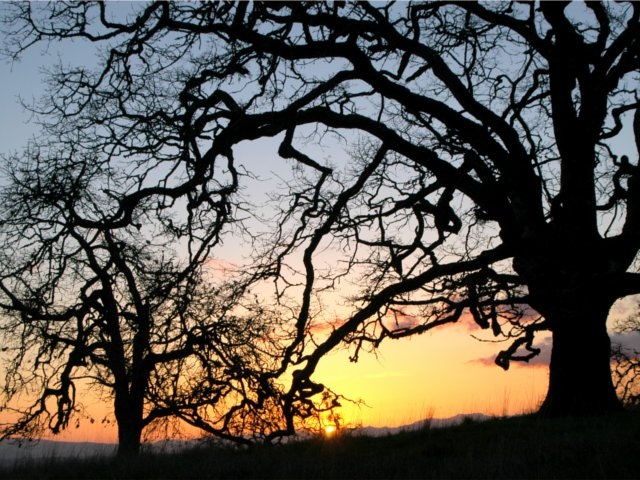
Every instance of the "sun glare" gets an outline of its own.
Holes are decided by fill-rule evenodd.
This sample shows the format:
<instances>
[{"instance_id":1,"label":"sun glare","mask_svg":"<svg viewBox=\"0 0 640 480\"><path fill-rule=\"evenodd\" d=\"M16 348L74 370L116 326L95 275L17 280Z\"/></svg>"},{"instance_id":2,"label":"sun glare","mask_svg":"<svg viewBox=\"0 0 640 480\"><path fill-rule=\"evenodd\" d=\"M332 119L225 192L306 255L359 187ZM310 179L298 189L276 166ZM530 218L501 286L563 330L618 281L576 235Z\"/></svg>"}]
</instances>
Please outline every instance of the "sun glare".
<instances>
[{"instance_id":1,"label":"sun glare","mask_svg":"<svg viewBox=\"0 0 640 480\"><path fill-rule=\"evenodd\" d=\"M336 426L332 425L331 425L324 427L324 431L326 436L330 436L334 435L337 430Z\"/></svg>"}]
</instances>

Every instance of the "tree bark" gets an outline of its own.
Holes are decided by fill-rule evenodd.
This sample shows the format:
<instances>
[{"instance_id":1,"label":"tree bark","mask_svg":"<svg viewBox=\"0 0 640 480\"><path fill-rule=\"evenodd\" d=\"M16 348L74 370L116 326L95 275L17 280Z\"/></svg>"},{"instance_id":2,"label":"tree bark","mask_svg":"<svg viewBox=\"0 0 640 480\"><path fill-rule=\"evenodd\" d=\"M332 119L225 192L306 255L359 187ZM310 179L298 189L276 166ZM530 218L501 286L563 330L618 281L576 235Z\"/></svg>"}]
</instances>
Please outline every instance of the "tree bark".
<instances>
[{"instance_id":1,"label":"tree bark","mask_svg":"<svg viewBox=\"0 0 640 480\"><path fill-rule=\"evenodd\" d=\"M610 356L610 341L606 327L606 322L610 305L595 305L591 304L573 305L574 311L568 312L568 305L557 310L557 314L545 315L550 322L553 337L552 352L549 373L549 385L547 395L539 411L541 415L550 417L596 415L611 413L623 410L622 405L616 394L611 375Z\"/></svg>"},{"instance_id":2,"label":"tree bark","mask_svg":"<svg viewBox=\"0 0 640 480\"><path fill-rule=\"evenodd\" d=\"M120 412L120 415L116 415L116 417L118 428L118 442L117 457L129 457L138 455L141 447L142 427L142 421L132 412Z\"/></svg>"},{"instance_id":3,"label":"tree bark","mask_svg":"<svg viewBox=\"0 0 640 480\"><path fill-rule=\"evenodd\" d=\"M139 454L141 446L142 431L144 427L143 416L143 397L139 395L135 395L126 388L125 382L120 389L116 389L114 403L114 409L118 430L118 444L117 457L135 456Z\"/></svg>"}]
</instances>

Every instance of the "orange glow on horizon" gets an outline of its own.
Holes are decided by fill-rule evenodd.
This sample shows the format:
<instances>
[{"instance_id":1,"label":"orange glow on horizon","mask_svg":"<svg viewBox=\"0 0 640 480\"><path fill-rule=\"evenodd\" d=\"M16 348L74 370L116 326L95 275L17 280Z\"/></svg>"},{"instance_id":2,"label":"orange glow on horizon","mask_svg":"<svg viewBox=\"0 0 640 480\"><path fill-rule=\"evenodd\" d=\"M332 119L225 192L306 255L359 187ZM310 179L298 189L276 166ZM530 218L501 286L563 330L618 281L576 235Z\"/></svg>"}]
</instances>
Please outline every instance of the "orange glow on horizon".
<instances>
[{"instance_id":1,"label":"orange glow on horizon","mask_svg":"<svg viewBox=\"0 0 640 480\"><path fill-rule=\"evenodd\" d=\"M344 350L332 353L322 360L315 376L317 380L350 400L363 400L365 404L360 406L344 401L339 412L346 428L357 426L394 427L430 418L446 418L461 414L481 413L496 416L521 414L535 410L542 400L547 388L548 368L543 365L513 365L508 372L482 359L498 354L505 344L485 343L471 338L463 326L453 326L411 338L383 343L377 354L362 354L357 363L348 362L349 353Z\"/></svg>"},{"instance_id":2,"label":"orange glow on horizon","mask_svg":"<svg viewBox=\"0 0 640 480\"><path fill-rule=\"evenodd\" d=\"M333 425L329 425L324 428L324 432L326 436L331 436L336 433L337 429L337 427Z\"/></svg>"},{"instance_id":3,"label":"orange glow on horizon","mask_svg":"<svg viewBox=\"0 0 640 480\"><path fill-rule=\"evenodd\" d=\"M357 363L349 362L349 352L343 349L330 353L320 363L313 379L351 400L363 400L365 404L359 406L345 400L332 414L340 419L338 428L335 421L328 417L323 418L320 432L329 437L344 429L363 427L395 427L429 419L447 418L460 414L482 413L496 416L521 414L533 411L539 406L546 392L548 380L548 369L545 365L515 364L506 372L487 360L506 347L504 343L482 342L470 337L467 325L453 325L410 338L394 341L384 341L376 354L363 353ZM74 425L57 436L49 435L44 438L63 441L116 443L118 430L113 422L102 423L100 419L110 416L112 406L107 399L96 396L80 397L94 422L82 417L77 429ZM612 319L626 316L636 305L636 300L627 300L628 306L620 302L612 312ZM183 439L197 437L199 432L185 430ZM536 344L544 344L542 336Z\"/></svg>"}]
</instances>

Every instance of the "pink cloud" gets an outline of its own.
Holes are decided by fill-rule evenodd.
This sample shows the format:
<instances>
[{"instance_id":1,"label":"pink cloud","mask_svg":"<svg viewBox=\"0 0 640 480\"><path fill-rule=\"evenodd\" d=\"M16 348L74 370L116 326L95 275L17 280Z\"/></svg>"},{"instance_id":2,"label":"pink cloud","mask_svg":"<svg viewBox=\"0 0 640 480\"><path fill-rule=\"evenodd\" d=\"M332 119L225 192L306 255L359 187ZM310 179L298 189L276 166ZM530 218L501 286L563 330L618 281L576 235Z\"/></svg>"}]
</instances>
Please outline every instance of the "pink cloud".
<instances>
[{"instance_id":1,"label":"pink cloud","mask_svg":"<svg viewBox=\"0 0 640 480\"><path fill-rule=\"evenodd\" d=\"M397 308L386 315L383 321L383 325L391 331L398 330L406 330L411 329L423 323L420 317L407 313L401 309Z\"/></svg>"},{"instance_id":2,"label":"pink cloud","mask_svg":"<svg viewBox=\"0 0 640 480\"><path fill-rule=\"evenodd\" d=\"M549 336L534 343L534 346L541 349L541 353L528 362L511 362L510 367L548 367L550 361L552 345L552 338ZM640 332L630 332L632 333L616 334L610 335L611 343L620 345L629 350L633 351L640 352ZM493 367L496 366L495 361L498 349L494 355L473 360L469 363Z\"/></svg>"},{"instance_id":3,"label":"pink cloud","mask_svg":"<svg viewBox=\"0 0 640 480\"><path fill-rule=\"evenodd\" d=\"M238 269L238 265L236 263L225 260L214 258L210 258L205 262L204 267L213 274L224 278L229 277L237 273Z\"/></svg>"},{"instance_id":4,"label":"pink cloud","mask_svg":"<svg viewBox=\"0 0 640 480\"><path fill-rule=\"evenodd\" d=\"M534 348L541 348L541 353L527 362L515 361L510 361L510 368L533 368L547 368L550 362L551 348L552 342L551 337L547 337L537 342L534 342ZM493 367L497 367L495 360L498 353L498 348L495 355L481 358L470 361L469 363ZM527 354L526 350L522 349L522 351L517 353Z\"/></svg>"},{"instance_id":5,"label":"pink cloud","mask_svg":"<svg viewBox=\"0 0 640 480\"><path fill-rule=\"evenodd\" d=\"M329 333L333 331L341 326L345 323L347 319L343 318L336 317L331 320L325 320L321 322L316 323L312 323L310 327L310 332L313 334L320 334Z\"/></svg>"}]
</instances>

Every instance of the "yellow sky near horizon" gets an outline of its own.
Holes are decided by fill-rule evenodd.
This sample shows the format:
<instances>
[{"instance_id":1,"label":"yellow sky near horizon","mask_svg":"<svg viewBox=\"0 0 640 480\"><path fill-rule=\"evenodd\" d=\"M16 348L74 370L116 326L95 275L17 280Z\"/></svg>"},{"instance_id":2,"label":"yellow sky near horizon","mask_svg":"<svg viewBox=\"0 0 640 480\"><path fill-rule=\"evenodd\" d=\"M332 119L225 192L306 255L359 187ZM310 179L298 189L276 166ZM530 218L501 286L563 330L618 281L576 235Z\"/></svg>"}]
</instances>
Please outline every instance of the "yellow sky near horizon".
<instances>
[{"instance_id":1,"label":"yellow sky near horizon","mask_svg":"<svg viewBox=\"0 0 640 480\"><path fill-rule=\"evenodd\" d=\"M430 332L413 338L384 342L376 355L363 353L357 363L350 363L346 351L333 353L321 363L315 378L346 397L354 400L361 399L368 405L359 408L345 404L344 413L346 424L372 426L398 426L429 418L445 418L464 413L483 413L491 415L510 415L522 413L535 409L546 389L547 369L545 365L513 366L506 372L495 365L487 365L482 359L496 355L501 348L498 344L481 343L456 326Z\"/></svg>"}]
</instances>

